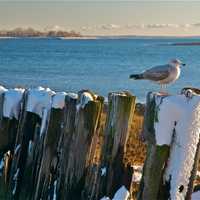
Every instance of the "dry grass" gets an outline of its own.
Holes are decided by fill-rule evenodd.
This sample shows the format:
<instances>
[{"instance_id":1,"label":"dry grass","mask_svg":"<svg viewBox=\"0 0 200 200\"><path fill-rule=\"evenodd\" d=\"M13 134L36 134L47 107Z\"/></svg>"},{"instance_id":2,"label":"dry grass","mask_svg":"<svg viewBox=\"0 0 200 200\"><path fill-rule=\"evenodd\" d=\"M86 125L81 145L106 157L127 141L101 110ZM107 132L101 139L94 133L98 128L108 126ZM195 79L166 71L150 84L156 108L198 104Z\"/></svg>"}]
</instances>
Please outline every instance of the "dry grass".
<instances>
[{"instance_id":1,"label":"dry grass","mask_svg":"<svg viewBox=\"0 0 200 200\"><path fill-rule=\"evenodd\" d=\"M131 122L129 133L129 138L127 143L126 156L126 162L131 164L132 165L139 165L143 164L145 157L146 152L146 148L143 142L141 141L140 136L141 130L142 132L144 113L144 105L140 104L137 104L136 107L132 123Z\"/></svg>"},{"instance_id":2,"label":"dry grass","mask_svg":"<svg viewBox=\"0 0 200 200\"><path fill-rule=\"evenodd\" d=\"M126 164L135 165L143 165L145 158L146 153L146 149L145 144L141 141L140 136L141 130L142 132L144 113L144 105L140 104L137 104L136 106L134 115L132 123L130 124L129 131L129 136L126 147L126 151L124 160ZM95 156L94 163L99 163L101 155L100 155L103 142L103 135L105 127L106 119L107 106L105 104L101 117L99 128L99 134ZM132 195L132 200L135 200L135 197L138 190L138 184L134 183L132 185L131 191Z\"/></svg>"},{"instance_id":3,"label":"dry grass","mask_svg":"<svg viewBox=\"0 0 200 200\"><path fill-rule=\"evenodd\" d=\"M140 137L141 131L142 133L144 114L144 105L140 104L137 104L136 107L134 115L133 120L130 126L129 138L127 142L126 155L125 160L126 158L126 162L132 165L143 165L145 158L146 152L146 148L145 144L141 141ZM139 186L137 183L133 183L132 185L131 192L132 200L136 200L136 196Z\"/></svg>"}]
</instances>

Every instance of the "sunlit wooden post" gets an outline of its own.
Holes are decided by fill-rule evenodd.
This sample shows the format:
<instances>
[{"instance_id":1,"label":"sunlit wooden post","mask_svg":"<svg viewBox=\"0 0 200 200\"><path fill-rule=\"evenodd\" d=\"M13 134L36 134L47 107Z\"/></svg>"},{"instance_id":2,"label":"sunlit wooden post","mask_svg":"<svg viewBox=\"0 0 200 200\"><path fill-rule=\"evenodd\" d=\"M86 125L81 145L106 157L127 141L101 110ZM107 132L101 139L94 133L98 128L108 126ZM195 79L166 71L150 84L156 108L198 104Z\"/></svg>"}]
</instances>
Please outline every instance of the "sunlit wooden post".
<instances>
[{"instance_id":1,"label":"sunlit wooden post","mask_svg":"<svg viewBox=\"0 0 200 200\"><path fill-rule=\"evenodd\" d=\"M124 163L124 157L126 150L126 145L128 137L130 121L132 121L135 105L135 97L130 94L131 93L125 92L114 92L109 94L108 103L108 111L106 125L104 140L102 155L101 167L99 173L99 187L97 192L99 193L99 198L100 198L106 195L113 198L114 193L123 185L125 185L129 191L132 177L132 173L129 173L128 167ZM127 177L130 180L124 180L125 177ZM125 175L128 173L130 176Z\"/></svg>"},{"instance_id":2,"label":"sunlit wooden post","mask_svg":"<svg viewBox=\"0 0 200 200\"><path fill-rule=\"evenodd\" d=\"M87 173L87 169L89 165L91 156L91 150L94 136L96 133L97 126L99 122L100 118L101 110L103 101L96 95L89 91L80 91L78 97L76 108L76 112L75 119L74 130L72 137L69 152L69 157L67 162L67 166L66 170L64 188L65 188L64 197L77 199L81 198L82 189L84 188L85 181L85 177Z\"/></svg>"}]
</instances>

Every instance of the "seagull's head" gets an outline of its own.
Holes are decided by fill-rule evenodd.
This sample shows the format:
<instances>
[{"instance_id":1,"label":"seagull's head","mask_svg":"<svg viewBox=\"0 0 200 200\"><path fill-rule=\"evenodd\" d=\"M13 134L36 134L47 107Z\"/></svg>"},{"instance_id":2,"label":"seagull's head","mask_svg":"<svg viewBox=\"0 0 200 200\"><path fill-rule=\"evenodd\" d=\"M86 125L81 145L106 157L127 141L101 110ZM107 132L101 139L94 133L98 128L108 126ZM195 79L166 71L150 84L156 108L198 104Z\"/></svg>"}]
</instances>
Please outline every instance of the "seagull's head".
<instances>
[{"instance_id":1,"label":"seagull's head","mask_svg":"<svg viewBox=\"0 0 200 200\"><path fill-rule=\"evenodd\" d=\"M187 65L178 59L173 59L171 60L170 60L169 64L176 67L184 66Z\"/></svg>"}]
</instances>

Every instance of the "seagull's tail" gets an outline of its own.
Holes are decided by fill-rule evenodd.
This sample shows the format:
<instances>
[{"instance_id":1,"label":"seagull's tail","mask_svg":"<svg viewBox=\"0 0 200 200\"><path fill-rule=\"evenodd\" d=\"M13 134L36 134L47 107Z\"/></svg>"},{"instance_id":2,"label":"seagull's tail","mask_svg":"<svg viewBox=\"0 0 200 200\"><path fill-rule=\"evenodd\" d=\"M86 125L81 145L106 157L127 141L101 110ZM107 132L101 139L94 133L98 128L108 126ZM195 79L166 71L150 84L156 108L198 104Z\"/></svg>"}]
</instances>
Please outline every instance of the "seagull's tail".
<instances>
[{"instance_id":1,"label":"seagull's tail","mask_svg":"<svg viewBox=\"0 0 200 200\"><path fill-rule=\"evenodd\" d=\"M143 74L132 74L128 77L131 79L140 80L140 79L144 79Z\"/></svg>"}]
</instances>

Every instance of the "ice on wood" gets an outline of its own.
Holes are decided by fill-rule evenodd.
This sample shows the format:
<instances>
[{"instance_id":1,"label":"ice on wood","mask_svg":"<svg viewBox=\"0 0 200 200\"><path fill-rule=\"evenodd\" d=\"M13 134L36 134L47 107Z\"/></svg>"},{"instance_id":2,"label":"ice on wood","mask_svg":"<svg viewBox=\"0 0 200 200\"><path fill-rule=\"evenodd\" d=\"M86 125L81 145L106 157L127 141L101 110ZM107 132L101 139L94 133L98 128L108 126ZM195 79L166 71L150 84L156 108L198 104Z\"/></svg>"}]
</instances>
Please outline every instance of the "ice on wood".
<instances>
[{"instance_id":1,"label":"ice on wood","mask_svg":"<svg viewBox=\"0 0 200 200\"><path fill-rule=\"evenodd\" d=\"M52 103L52 96L56 93L48 88L47 89L40 87L37 88L29 90L27 106L26 110L33 113L37 114L42 118L44 110L45 109L50 110Z\"/></svg>"},{"instance_id":2,"label":"ice on wood","mask_svg":"<svg viewBox=\"0 0 200 200\"><path fill-rule=\"evenodd\" d=\"M3 157L0 161L0 175L1 177L4 167L4 159Z\"/></svg>"},{"instance_id":3,"label":"ice on wood","mask_svg":"<svg viewBox=\"0 0 200 200\"><path fill-rule=\"evenodd\" d=\"M78 98L78 94L70 92L69 92L65 94L73 99L77 99Z\"/></svg>"},{"instance_id":4,"label":"ice on wood","mask_svg":"<svg viewBox=\"0 0 200 200\"><path fill-rule=\"evenodd\" d=\"M18 152L21 147L21 146L22 145L18 144L15 149L14 151L14 155L17 155Z\"/></svg>"},{"instance_id":5,"label":"ice on wood","mask_svg":"<svg viewBox=\"0 0 200 200\"><path fill-rule=\"evenodd\" d=\"M11 119L13 118L18 119L19 114L21 106L20 104L23 96L24 89L19 88L15 88L15 89L4 90L4 94L3 111L3 116ZM1 91L1 87L0 89Z\"/></svg>"},{"instance_id":6,"label":"ice on wood","mask_svg":"<svg viewBox=\"0 0 200 200\"><path fill-rule=\"evenodd\" d=\"M54 187L53 200L56 200L57 198L56 192L57 188L57 180L55 180L54 183Z\"/></svg>"},{"instance_id":7,"label":"ice on wood","mask_svg":"<svg viewBox=\"0 0 200 200\"><path fill-rule=\"evenodd\" d=\"M12 194L15 195L17 187L18 178L19 174L19 167L14 175L13 179L14 183L14 187L12 191Z\"/></svg>"},{"instance_id":8,"label":"ice on wood","mask_svg":"<svg viewBox=\"0 0 200 200\"><path fill-rule=\"evenodd\" d=\"M164 181L170 182L170 199L177 200L181 200L185 198L187 192L189 180L193 167L196 150L199 139L200 129L200 96L195 95L191 98L189 98L184 95L178 95L176 96L170 96L163 98L159 97L156 101L157 109L157 117L158 121L154 123L155 130L155 134L157 145L171 145L170 155L167 167L165 172Z\"/></svg>"},{"instance_id":9,"label":"ice on wood","mask_svg":"<svg viewBox=\"0 0 200 200\"><path fill-rule=\"evenodd\" d=\"M65 101L66 93L64 92L60 92L56 93L53 97L52 103L52 107L56 109L63 109L65 105Z\"/></svg>"},{"instance_id":10,"label":"ice on wood","mask_svg":"<svg viewBox=\"0 0 200 200\"><path fill-rule=\"evenodd\" d=\"M28 155L30 155L32 151L33 145L33 143L30 139L28 149Z\"/></svg>"}]
</instances>

